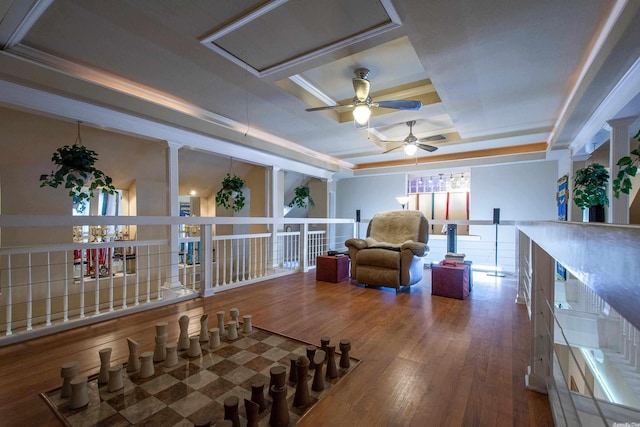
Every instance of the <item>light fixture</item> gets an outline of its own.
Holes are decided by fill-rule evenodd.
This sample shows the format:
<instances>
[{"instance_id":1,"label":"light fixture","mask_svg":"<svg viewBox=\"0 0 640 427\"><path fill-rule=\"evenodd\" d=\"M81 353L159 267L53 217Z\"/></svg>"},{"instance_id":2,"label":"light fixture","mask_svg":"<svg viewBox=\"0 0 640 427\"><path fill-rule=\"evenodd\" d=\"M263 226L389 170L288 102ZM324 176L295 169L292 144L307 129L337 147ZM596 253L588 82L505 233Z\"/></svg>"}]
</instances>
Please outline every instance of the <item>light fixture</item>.
<instances>
[{"instance_id":1,"label":"light fixture","mask_svg":"<svg viewBox=\"0 0 640 427\"><path fill-rule=\"evenodd\" d=\"M363 125L367 124L368 121L371 114L371 112L368 106L364 104L363 104L356 106L356 107L353 111L353 115L354 119L358 124Z\"/></svg>"},{"instance_id":2,"label":"light fixture","mask_svg":"<svg viewBox=\"0 0 640 427\"><path fill-rule=\"evenodd\" d=\"M409 201L409 197L407 196L400 196L396 197L396 199L399 204L401 204L403 210L404 210Z\"/></svg>"},{"instance_id":3,"label":"light fixture","mask_svg":"<svg viewBox=\"0 0 640 427\"><path fill-rule=\"evenodd\" d=\"M190 193L191 196L195 196L196 195L196 191L195 190L191 190Z\"/></svg>"},{"instance_id":4,"label":"light fixture","mask_svg":"<svg viewBox=\"0 0 640 427\"><path fill-rule=\"evenodd\" d=\"M418 147L416 145L412 144L408 144L404 146L404 151L407 156L411 156L415 154L416 154L417 150Z\"/></svg>"}]
</instances>

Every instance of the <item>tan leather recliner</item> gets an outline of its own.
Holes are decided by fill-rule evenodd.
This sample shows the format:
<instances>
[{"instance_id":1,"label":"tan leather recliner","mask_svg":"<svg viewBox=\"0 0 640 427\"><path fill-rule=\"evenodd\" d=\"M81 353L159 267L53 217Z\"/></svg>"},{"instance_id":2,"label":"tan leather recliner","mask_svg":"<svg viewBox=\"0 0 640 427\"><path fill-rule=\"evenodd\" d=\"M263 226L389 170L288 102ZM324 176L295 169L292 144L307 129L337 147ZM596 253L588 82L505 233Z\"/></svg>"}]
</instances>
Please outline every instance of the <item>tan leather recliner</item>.
<instances>
[{"instance_id":1,"label":"tan leather recliner","mask_svg":"<svg viewBox=\"0 0 640 427\"><path fill-rule=\"evenodd\" d=\"M366 239L349 239L344 243L348 248L351 261L351 278L362 284L367 285L386 287L395 287L397 292L400 287L412 285L420 281L423 276L424 258L428 253L428 221L422 212L409 210L380 212L369 222Z\"/></svg>"}]
</instances>

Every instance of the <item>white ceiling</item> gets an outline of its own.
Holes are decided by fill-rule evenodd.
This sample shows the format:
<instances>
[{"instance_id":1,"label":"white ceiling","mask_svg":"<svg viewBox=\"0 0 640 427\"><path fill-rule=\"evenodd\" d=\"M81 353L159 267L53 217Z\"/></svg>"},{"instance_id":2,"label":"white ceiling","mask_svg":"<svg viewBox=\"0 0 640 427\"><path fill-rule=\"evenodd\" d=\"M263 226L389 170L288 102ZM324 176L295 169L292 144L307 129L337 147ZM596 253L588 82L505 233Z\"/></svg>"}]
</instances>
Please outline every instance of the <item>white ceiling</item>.
<instances>
[{"instance_id":1,"label":"white ceiling","mask_svg":"<svg viewBox=\"0 0 640 427\"><path fill-rule=\"evenodd\" d=\"M331 171L380 170L380 162L410 165L431 159L464 162L513 152L524 157L541 152L540 143L548 143L547 151L570 148L576 152L587 142L574 141L588 123L593 137L607 119L622 111L632 115L640 113L638 103L631 102L640 89L613 100L605 98L626 77L627 87L636 88L640 50L640 2L616 0L542 0L526 2L509 0L439 1L411 0L363 0L233 1L117 0L101 1L5 0L0 3L0 45L6 45L0 56L0 81L55 94L209 138L197 148L228 154L215 143L215 139L312 165ZM340 123L335 113L305 112L306 107L325 105L289 78L301 78L336 102L349 102L353 95L352 77L359 66L369 68L373 101L403 96L397 87L422 82L417 88L406 89L409 99L422 90L438 100L416 111L391 111L372 117L369 130L357 130L352 121ZM209 49L204 42L210 34L237 25L228 44L250 62L265 67L271 57L289 58L262 75ZM451 136L434 153L420 152L417 159L406 159L402 150L381 154L393 145L378 140L402 141L408 135L407 120L417 120L413 131L417 138L439 134ZM0 93L0 102L38 110L36 101L8 99ZM92 123L119 131L137 132L134 119L128 124ZM364 31L370 22L385 22L384 7L396 24ZM607 101L612 115L598 119L598 108ZM75 121L77 113L60 107L56 114ZM241 26L259 7L273 8ZM331 41L332 34L341 31L336 43ZM309 46L320 43L317 54Z\"/></svg>"}]
</instances>

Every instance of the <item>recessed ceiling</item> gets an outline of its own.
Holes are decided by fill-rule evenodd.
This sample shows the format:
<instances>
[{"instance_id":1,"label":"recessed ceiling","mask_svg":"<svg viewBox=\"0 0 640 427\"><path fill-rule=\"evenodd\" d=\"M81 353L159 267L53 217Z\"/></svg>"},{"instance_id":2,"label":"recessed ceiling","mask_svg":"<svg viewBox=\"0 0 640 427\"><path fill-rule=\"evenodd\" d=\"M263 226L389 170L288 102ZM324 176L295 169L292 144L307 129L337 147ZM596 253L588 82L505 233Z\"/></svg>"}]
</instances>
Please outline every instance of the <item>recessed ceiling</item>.
<instances>
[{"instance_id":1,"label":"recessed ceiling","mask_svg":"<svg viewBox=\"0 0 640 427\"><path fill-rule=\"evenodd\" d=\"M273 0L257 4L254 9L217 29L202 39L203 44L226 58L261 77L329 52L349 45L397 27L401 25L389 0L321 0Z\"/></svg>"}]
</instances>

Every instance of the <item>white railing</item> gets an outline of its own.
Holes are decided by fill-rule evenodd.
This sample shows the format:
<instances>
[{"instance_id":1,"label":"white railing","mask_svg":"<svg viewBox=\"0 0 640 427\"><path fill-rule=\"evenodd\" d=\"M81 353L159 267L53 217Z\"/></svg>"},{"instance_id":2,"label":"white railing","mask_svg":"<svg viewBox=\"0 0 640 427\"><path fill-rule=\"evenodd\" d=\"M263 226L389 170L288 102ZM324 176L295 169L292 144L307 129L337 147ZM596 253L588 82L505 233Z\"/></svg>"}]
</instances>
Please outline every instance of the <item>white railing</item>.
<instances>
[{"instance_id":1,"label":"white railing","mask_svg":"<svg viewBox=\"0 0 640 427\"><path fill-rule=\"evenodd\" d=\"M0 216L0 227L28 233L33 227L49 227L53 235L73 237L73 227L106 227L120 224L136 226L138 231L145 227L146 236L154 229L165 236L168 229L176 231L175 239L147 240L123 240L88 243L81 242L49 245L37 245L14 247L0 247L0 345L118 316L132 312L199 296L208 296L218 291L251 284L269 278L314 268L316 256L326 253L326 231L320 230L308 231L309 224L353 223L353 220L299 219L301 232L272 232L214 236L212 226L218 224L264 224L268 227L279 227L280 223L268 218L243 218L101 217L22 217ZM198 231L199 236L178 237L185 224ZM353 234L334 238L345 240Z\"/></svg>"}]
</instances>

